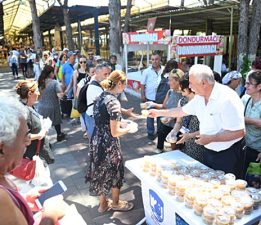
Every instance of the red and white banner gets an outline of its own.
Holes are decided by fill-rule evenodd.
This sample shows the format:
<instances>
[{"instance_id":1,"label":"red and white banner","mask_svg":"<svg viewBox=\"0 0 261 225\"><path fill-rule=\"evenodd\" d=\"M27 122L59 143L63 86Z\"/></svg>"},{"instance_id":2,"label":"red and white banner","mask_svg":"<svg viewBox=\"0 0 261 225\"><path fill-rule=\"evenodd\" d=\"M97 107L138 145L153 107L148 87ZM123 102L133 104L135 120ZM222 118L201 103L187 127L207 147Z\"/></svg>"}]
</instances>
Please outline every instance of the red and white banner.
<instances>
[{"instance_id":1,"label":"red and white banner","mask_svg":"<svg viewBox=\"0 0 261 225\"><path fill-rule=\"evenodd\" d=\"M170 30L161 30L159 31L149 31L145 33L131 32L127 33L123 33L123 44L170 44L171 42L171 35Z\"/></svg>"},{"instance_id":2,"label":"red and white banner","mask_svg":"<svg viewBox=\"0 0 261 225\"><path fill-rule=\"evenodd\" d=\"M223 36L217 35L213 36L173 36L172 41L172 52L178 57L185 57L204 56L208 56L223 55L224 44L223 41Z\"/></svg>"}]
</instances>

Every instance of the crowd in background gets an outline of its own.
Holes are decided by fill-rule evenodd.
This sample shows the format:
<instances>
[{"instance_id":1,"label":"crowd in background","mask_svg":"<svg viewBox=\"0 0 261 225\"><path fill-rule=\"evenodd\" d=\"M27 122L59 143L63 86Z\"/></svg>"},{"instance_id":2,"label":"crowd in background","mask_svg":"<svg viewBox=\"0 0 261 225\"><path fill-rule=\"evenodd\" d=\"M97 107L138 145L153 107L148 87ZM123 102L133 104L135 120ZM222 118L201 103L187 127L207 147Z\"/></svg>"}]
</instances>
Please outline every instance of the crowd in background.
<instances>
[{"instance_id":1,"label":"crowd in background","mask_svg":"<svg viewBox=\"0 0 261 225\"><path fill-rule=\"evenodd\" d=\"M127 83L127 78L121 66L117 64L117 57L113 55L106 61L99 56L95 56L93 50L89 50L86 56L81 54L80 50L72 51L66 48L59 54L55 49L51 51L37 52L30 48L22 48L18 50L14 49L9 53L8 62L13 74L14 79L18 78L20 67L24 80L18 82L16 87L21 103L26 107L29 117L19 115L22 119L21 123L27 123L31 135L26 147L24 157L32 158L36 144L41 143L42 153L41 157L48 163L54 163L51 147L48 141L47 131L41 127L40 117L50 118L53 126L56 130L58 142L66 140L66 135L62 130L61 124L63 116L68 116L80 122L85 138L89 138L90 144L88 159L88 171L86 175L86 182L90 182L90 193L99 196L100 204L98 211L102 213L109 209L117 211L129 211L134 207L132 203L120 200L119 196L124 178L124 167L119 137L128 133L131 129L122 119L123 115L139 118L137 114L133 113L133 108L127 109L122 108L119 97L124 91ZM152 64L142 72L141 83L141 102L146 103L149 115L147 119L147 136L150 142L157 138L156 147L151 150L156 153L161 153L165 151L164 143L169 142L172 150L180 149L184 153L214 169L221 170L227 173L233 173L239 178L244 178L249 163L255 161L261 161L261 76L260 59L256 60L246 79L241 100L236 90L242 79L242 75L237 71L227 71L222 76L215 72L205 65L192 65L184 60L180 65L173 59L169 60L165 66L161 65L161 55L155 51L151 57ZM107 198L111 191L112 199ZM33 105L38 100L37 108ZM26 220L32 219L28 214ZM0 143L6 142L0 138Z\"/></svg>"}]
</instances>

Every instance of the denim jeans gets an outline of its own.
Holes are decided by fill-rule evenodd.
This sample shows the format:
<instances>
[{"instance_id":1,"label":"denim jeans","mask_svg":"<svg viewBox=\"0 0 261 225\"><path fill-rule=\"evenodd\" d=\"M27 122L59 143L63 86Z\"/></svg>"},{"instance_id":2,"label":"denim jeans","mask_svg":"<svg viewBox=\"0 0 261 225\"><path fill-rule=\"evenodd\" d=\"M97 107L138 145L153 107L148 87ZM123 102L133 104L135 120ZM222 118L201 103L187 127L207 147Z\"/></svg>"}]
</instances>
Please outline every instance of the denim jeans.
<instances>
[{"instance_id":1,"label":"denim jeans","mask_svg":"<svg viewBox=\"0 0 261 225\"><path fill-rule=\"evenodd\" d=\"M147 121L147 134L150 136L152 136L157 133L157 131L155 132L154 122L154 118L149 118L148 116ZM160 123L160 118L157 118L157 129L158 131L161 121Z\"/></svg>"},{"instance_id":2,"label":"denim jeans","mask_svg":"<svg viewBox=\"0 0 261 225\"><path fill-rule=\"evenodd\" d=\"M89 136L89 137L93 137L92 136L94 129L95 124L94 119L94 118L90 116L87 114L86 113L85 120L86 124L87 132Z\"/></svg>"},{"instance_id":3,"label":"denim jeans","mask_svg":"<svg viewBox=\"0 0 261 225\"><path fill-rule=\"evenodd\" d=\"M84 113L81 113L82 120L83 120L86 132L87 132L87 128L86 117L87 116L86 112L82 112Z\"/></svg>"}]
</instances>

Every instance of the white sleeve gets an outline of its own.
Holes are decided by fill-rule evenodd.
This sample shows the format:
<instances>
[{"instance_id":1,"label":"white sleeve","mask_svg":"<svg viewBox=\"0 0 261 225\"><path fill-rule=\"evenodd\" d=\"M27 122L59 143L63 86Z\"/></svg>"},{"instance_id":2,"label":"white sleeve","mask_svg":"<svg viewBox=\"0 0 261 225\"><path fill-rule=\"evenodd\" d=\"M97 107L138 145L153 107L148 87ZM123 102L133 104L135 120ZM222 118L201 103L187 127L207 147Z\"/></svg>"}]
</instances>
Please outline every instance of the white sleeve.
<instances>
[{"instance_id":1,"label":"white sleeve","mask_svg":"<svg viewBox=\"0 0 261 225\"><path fill-rule=\"evenodd\" d=\"M142 73L141 80L142 81L140 81L142 85L146 85L147 77L147 70L144 70Z\"/></svg>"},{"instance_id":2,"label":"white sleeve","mask_svg":"<svg viewBox=\"0 0 261 225\"><path fill-rule=\"evenodd\" d=\"M194 98L182 107L182 111L188 115L196 115L197 100L197 96L194 97Z\"/></svg>"}]
</instances>

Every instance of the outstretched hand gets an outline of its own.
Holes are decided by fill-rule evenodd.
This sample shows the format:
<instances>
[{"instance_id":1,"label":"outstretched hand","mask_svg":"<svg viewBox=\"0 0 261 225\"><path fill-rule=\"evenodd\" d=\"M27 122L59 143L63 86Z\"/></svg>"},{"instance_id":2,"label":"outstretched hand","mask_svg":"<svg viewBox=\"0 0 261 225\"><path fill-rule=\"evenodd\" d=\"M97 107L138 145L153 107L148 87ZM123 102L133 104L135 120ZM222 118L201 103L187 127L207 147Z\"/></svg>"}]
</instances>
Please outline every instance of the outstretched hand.
<instances>
[{"instance_id":1,"label":"outstretched hand","mask_svg":"<svg viewBox=\"0 0 261 225\"><path fill-rule=\"evenodd\" d=\"M151 109L148 111L149 113L148 117L155 118L160 116L159 112L161 111L156 109L155 109Z\"/></svg>"},{"instance_id":2,"label":"outstretched hand","mask_svg":"<svg viewBox=\"0 0 261 225\"><path fill-rule=\"evenodd\" d=\"M134 108L132 107L133 108L125 109L123 112L125 113L123 114L129 117L139 118L139 115L133 112Z\"/></svg>"}]
</instances>

